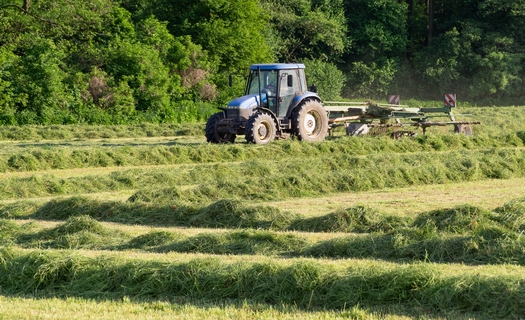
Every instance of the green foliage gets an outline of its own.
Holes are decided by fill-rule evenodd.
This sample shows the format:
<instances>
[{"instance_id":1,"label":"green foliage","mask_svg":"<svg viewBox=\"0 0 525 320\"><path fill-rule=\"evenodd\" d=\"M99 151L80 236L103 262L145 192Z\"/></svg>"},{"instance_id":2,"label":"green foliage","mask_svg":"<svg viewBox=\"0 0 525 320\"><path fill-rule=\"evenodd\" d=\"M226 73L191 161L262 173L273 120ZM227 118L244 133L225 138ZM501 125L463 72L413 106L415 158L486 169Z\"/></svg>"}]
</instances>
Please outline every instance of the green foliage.
<instances>
[{"instance_id":1,"label":"green foliage","mask_svg":"<svg viewBox=\"0 0 525 320\"><path fill-rule=\"evenodd\" d=\"M62 60L66 55L52 40L41 38L37 36L27 34L21 37L19 49L25 52L24 56L20 57L17 64L12 71L12 83L16 84L15 95L23 97L27 97L27 101L16 106L19 112L25 111L28 115L25 120L25 123L32 124L40 123L44 124L55 123L54 114L66 108L73 99L67 92L67 88L65 84L65 74L62 69Z\"/></svg>"},{"instance_id":2,"label":"green foliage","mask_svg":"<svg viewBox=\"0 0 525 320\"><path fill-rule=\"evenodd\" d=\"M169 111L170 103L169 95L171 83L169 75L169 69L162 64L158 52L152 48L144 45L130 43L126 41L116 40L109 46L106 59L108 72L112 74L120 90L116 93L121 94L132 93L136 104L136 109L143 111L149 109L161 113Z\"/></svg>"},{"instance_id":3,"label":"green foliage","mask_svg":"<svg viewBox=\"0 0 525 320\"><path fill-rule=\"evenodd\" d=\"M270 16L269 28L266 33L269 44L279 61L285 62L300 61L306 59L319 59L331 61L337 61L343 52L345 44L345 18L343 8L343 1L339 0L321 1L299 0L290 1L274 0L264 0L261 5Z\"/></svg>"},{"instance_id":4,"label":"green foliage","mask_svg":"<svg viewBox=\"0 0 525 320\"><path fill-rule=\"evenodd\" d=\"M509 1L503 4L498 1L468 1L462 5L446 0L436 0L436 6L442 5L445 9L435 14L436 20L434 34L429 47L415 46L412 53L413 58L413 71L417 78L422 81L418 84L414 83L419 92L407 90L408 94L430 95L434 96L447 92L456 92L466 99L491 102L516 97L523 94L522 84L523 74L522 62L525 57L522 52L523 44L523 29L518 27L524 23L519 19L522 5L515 1Z\"/></svg>"},{"instance_id":5,"label":"green foliage","mask_svg":"<svg viewBox=\"0 0 525 320\"><path fill-rule=\"evenodd\" d=\"M167 21L171 35L178 36L190 36L193 42L200 45L208 53L213 65L214 71L244 74L249 65L256 62L265 62L271 60L271 54L266 46L262 32L266 25L266 18L261 8L256 0L239 0L231 1L221 0L177 1L175 5L172 0L158 0L145 3L138 1L129 1L125 6L134 16L137 21L144 20L152 15L162 21Z\"/></svg>"},{"instance_id":6,"label":"green foliage","mask_svg":"<svg viewBox=\"0 0 525 320\"><path fill-rule=\"evenodd\" d=\"M334 64L321 61L322 60L305 60L304 62L306 67L305 71L307 79L307 83L310 85L316 84L319 96L324 100L333 100L338 99L341 95L342 88L346 79L343 74Z\"/></svg>"},{"instance_id":7,"label":"green foliage","mask_svg":"<svg viewBox=\"0 0 525 320\"><path fill-rule=\"evenodd\" d=\"M243 80L237 76L233 87L228 87L228 74L244 75L249 64L269 62L306 62L310 82L316 82L324 99L335 99L341 95L341 82L347 82L342 94L346 97L382 97L390 93L400 94L404 97L437 98L448 92L456 92L461 99L493 104L497 102L519 104L524 92L524 10L521 2L496 0L469 1L434 0L433 27L428 29L429 14L426 3L420 1L356 0L263 0L186 0L182 1L160 0L150 1L134 0L122 2L110 0L82 1L24 2L29 8L8 0L0 0L0 125L40 124L116 124L146 122L162 123L205 121L219 104L223 106L242 92Z\"/></svg>"},{"instance_id":8,"label":"green foliage","mask_svg":"<svg viewBox=\"0 0 525 320\"><path fill-rule=\"evenodd\" d=\"M490 38L485 35L483 28L466 24L459 30L455 28L433 39L433 47L420 51L416 57L416 61L424 73L425 85L435 83L440 84L433 93L453 91L463 93L466 99L494 98L519 95L521 91L521 79L519 75L522 71L521 62L524 56L518 53L503 50L514 46L512 39L503 37L493 34ZM480 51L476 49L481 45L484 49Z\"/></svg>"},{"instance_id":9,"label":"green foliage","mask_svg":"<svg viewBox=\"0 0 525 320\"><path fill-rule=\"evenodd\" d=\"M385 95L392 80L399 68L399 58L405 50L407 44L406 15L406 7L405 3L385 0L346 0L345 5L348 27L348 43L343 60L345 61L344 70L348 75L348 88L345 94L351 96L362 96Z\"/></svg>"},{"instance_id":10,"label":"green foliage","mask_svg":"<svg viewBox=\"0 0 525 320\"><path fill-rule=\"evenodd\" d=\"M16 106L21 104L22 105L26 104L27 95L21 95L16 93L11 83L11 75L14 71L13 66L17 64L18 57L9 50L7 46L2 46L0 49L0 118L2 121L9 122L9 120L14 118L14 114L16 111Z\"/></svg>"},{"instance_id":11,"label":"green foliage","mask_svg":"<svg viewBox=\"0 0 525 320\"><path fill-rule=\"evenodd\" d=\"M16 6L1 6L0 14L7 19L0 26L3 44L0 54L0 122L4 124L95 123L127 123L135 121L162 122L189 121L201 121L213 112L206 109L202 115L196 111L190 115L179 116L185 112L177 110L178 103L189 101L199 105L202 101L213 102L217 97L216 86L212 83L207 54L186 35L177 38L168 32L167 24L149 16L134 23L131 13L110 0L101 0L87 4L83 2L59 3L48 8L40 2L31 4L31 15L25 14Z\"/></svg>"}]
</instances>

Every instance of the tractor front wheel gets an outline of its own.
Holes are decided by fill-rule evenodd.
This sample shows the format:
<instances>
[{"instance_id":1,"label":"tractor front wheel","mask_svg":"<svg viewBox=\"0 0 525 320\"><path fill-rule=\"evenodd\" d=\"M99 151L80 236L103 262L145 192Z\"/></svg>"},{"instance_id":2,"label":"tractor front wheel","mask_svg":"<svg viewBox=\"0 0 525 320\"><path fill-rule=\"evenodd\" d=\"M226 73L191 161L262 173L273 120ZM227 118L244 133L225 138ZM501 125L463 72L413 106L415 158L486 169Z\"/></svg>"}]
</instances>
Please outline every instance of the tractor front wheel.
<instances>
[{"instance_id":1,"label":"tractor front wheel","mask_svg":"<svg viewBox=\"0 0 525 320\"><path fill-rule=\"evenodd\" d=\"M314 100L310 100L298 107L292 118L292 123L294 134L300 139L308 142L323 141L328 131L328 117L326 112L320 102Z\"/></svg>"},{"instance_id":2,"label":"tractor front wheel","mask_svg":"<svg viewBox=\"0 0 525 320\"><path fill-rule=\"evenodd\" d=\"M215 143L233 143L237 135L230 133L224 133L218 132L218 124L220 120L224 119L224 115L223 111L218 113L214 114L208 119L205 130L205 134L208 142Z\"/></svg>"},{"instance_id":3,"label":"tractor front wheel","mask_svg":"<svg viewBox=\"0 0 525 320\"><path fill-rule=\"evenodd\" d=\"M246 140L248 143L261 144L266 144L275 139L277 129L276 128L276 124L272 116L266 113L256 113L249 118L246 124L245 135Z\"/></svg>"}]
</instances>

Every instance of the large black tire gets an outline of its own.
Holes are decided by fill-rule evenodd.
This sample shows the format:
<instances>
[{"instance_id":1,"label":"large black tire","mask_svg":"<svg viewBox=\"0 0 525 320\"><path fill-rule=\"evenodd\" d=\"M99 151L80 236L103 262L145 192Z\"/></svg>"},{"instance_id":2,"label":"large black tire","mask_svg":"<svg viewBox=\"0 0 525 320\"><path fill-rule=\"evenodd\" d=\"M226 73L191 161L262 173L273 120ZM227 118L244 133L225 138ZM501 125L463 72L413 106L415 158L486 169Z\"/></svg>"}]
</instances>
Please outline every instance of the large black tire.
<instances>
[{"instance_id":1,"label":"large black tire","mask_svg":"<svg viewBox=\"0 0 525 320\"><path fill-rule=\"evenodd\" d=\"M454 127L454 132L459 134L463 134L467 136L471 136L472 134L472 126L469 124L455 124Z\"/></svg>"},{"instance_id":2,"label":"large black tire","mask_svg":"<svg viewBox=\"0 0 525 320\"><path fill-rule=\"evenodd\" d=\"M208 142L215 143L233 143L237 135L229 133L222 133L218 132L217 127L219 121L224 118L224 112L218 112L220 113L213 114L208 120L206 125L205 134Z\"/></svg>"},{"instance_id":3,"label":"large black tire","mask_svg":"<svg viewBox=\"0 0 525 320\"><path fill-rule=\"evenodd\" d=\"M276 124L272 116L266 113L256 113L249 118L246 124L245 135L246 141L249 143L262 144L266 144L270 142L275 139L277 129L276 128Z\"/></svg>"},{"instance_id":4,"label":"large black tire","mask_svg":"<svg viewBox=\"0 0 525 320\"><path fill-rule=\"evenodd\" d=\"M310 100L301 105L294 113L292 119L293 133L301 140L309 142L321 141L325 139L329 127L327 114L320 102L314 100Z\"/></svg>"}]
</instances>

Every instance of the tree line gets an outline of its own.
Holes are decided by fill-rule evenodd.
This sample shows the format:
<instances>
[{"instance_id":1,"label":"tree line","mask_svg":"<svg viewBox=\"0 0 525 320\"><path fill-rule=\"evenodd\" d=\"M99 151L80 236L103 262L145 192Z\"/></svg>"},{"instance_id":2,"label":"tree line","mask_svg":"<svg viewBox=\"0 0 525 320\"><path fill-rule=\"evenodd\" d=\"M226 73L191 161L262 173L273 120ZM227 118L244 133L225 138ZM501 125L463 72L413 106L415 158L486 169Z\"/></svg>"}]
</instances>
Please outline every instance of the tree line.
<instances>
[{"instance_id":1,"label":"tree line","mask_svg":"<svg viewBox=\"0 0 525 320\"><path fill-rule=\"evenodd\" d=\"M525 3L521 0L164 0L57 0L52 2L40 0L0 0L0 124L175 122L202 121L216 108L242 93L244 77L250 64L273 62L301 62L306 64L307 81L317 85L321 97L326 100L342 97L375 98L395 93L406 97L439 100L443 93L457 93L460 99L483 103L521 103L525 73L522 66L525 58ZM233 87L228 86L228 75L234 75Z\"/></svg>"}]
</instances>

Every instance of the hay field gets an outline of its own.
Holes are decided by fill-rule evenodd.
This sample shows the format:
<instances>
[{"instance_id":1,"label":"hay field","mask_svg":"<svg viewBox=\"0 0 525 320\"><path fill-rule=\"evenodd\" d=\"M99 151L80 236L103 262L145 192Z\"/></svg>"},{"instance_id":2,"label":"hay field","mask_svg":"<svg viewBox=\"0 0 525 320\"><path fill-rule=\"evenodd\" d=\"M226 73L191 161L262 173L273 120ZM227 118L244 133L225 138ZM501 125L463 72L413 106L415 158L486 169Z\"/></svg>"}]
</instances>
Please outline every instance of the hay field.
<instances>
[{"instance_id":1,"label":"hay field","mask_svg":"<svg viewBox=\"0 0 525 320\"><path fill-rule=\"evenodd\" d=\"M339 131L322 143L308 144L292 140L276 141L267 146L245 145L241 136L235 144L211 145L204 142L203 125L78 126L28 127L0 128L0 318L109 318L256 319L411 318L519 318L525 309L525 241L521 235L525 229L525 134L522 107L488 108L468 106L464 109L483 123L470 138L452 133L450 128L431 128L427 134L394 141L386 137L346 137Z\"/></svg>"}]
</instances>

